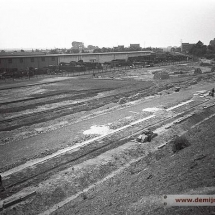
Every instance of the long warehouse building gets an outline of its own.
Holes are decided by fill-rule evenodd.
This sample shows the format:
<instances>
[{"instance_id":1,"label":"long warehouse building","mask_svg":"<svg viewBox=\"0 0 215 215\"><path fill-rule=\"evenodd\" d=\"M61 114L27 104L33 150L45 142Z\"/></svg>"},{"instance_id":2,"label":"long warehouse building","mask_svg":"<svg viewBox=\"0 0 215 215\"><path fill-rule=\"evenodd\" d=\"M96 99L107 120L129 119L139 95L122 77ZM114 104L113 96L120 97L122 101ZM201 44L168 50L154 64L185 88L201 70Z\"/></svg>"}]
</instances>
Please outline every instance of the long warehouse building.
<instances>
[{"instance_id":1,"label":"long warehouse building","mask_svg":"<svg viewBox=\"0 0 215 215\"><path fill-rule=\"evenodd\" d=\"M59 65L59 63L63 62L68 63L72 61L74 61L79 62L77 61L82 60L85 62L96 62L100 63L109 62L113 60L119 59L123 59L127 60L130 57L144 56L145 61L150 61L154 59L155 57L155 53L151 51L134 51L132 52L120 52L98 53L89 53L67 54L53 54L35 55L31 54L29 55L17 56L7 55L9 56L4 55L0 56L0 68L8 69L12 68L16 68L20 70L25 69L30 67L37 68L41 68L46 67L50 65Z\"/></svg>"}]
</instances>

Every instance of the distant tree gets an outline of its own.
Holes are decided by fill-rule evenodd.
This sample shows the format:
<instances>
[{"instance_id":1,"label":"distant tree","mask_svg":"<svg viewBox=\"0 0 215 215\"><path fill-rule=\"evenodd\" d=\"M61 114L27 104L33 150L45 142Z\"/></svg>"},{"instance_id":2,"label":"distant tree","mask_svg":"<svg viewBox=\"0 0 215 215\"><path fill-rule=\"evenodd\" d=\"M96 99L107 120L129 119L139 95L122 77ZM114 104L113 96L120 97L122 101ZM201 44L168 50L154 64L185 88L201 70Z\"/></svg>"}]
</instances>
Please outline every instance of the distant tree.
<instances>
[{"instance_id":1,"label":"distant tree","mask_svg":"<svg viewBox=\"0 0 215 215\"><path fill-rule=\"evenodd\" d=\"M71 49L71 53L79 53L79 49Z\"/></svg>"},{"instance_id":2,"label":"distant tree","mask_svg":"<svg viewBox=\"0 0 215 215\"><path fill-rule=\"evenodd\" d=\"M98 49L94 49L93 52L94 53L102 53L102 51L99 47Z\"/></svg>"},{"instance_id":3,"label":"distant tree","mask_svg":"<svg viewBox=\"0 0 215 215\"><path fill-rule=\"evenodd\" d=\"M189 52L190 54L200 57L202 57L206 54L207 50L207 46L205 45L200 41L199 41L194 45L193 45Z\"/></svg>"},{"instance_id":4,"label":"distant tree","mask_svg":"<svg viewBox=\"0 0 215 215\"><path fill-rule=\"evenodd\" d=\"M144 50L147 50L152 51L152 48L150 47L148 47Z\"/></svg>"},{"instance_id":5,"label":"distant tree","mask_svg":"<svg viewBox=\"0 0 215 215\"><path fill-rule=\"evenodd\" d=\"M129 49L128 47L129 51L141 51L143 49L140 47L129 47ZM146 50L148 50L147 48ZM150 46L150 48L151 48L151 47Z\"/></svg>"},{"instance_id":6,"label":"distant tree","mask_svg":"<svg viewBox=\"0 0 215 215\"><path fill-rule=\"evenodd\" d=\"M210 41L209 45L214 46L215 48L215 37L214 39Z\"/></svg>"},{"instance_id":7,"label":"distant tree","mask_svg":"<svg viewBox=\"0 0 215 215\"><path fill-rule=\"evenodd\" d=\"M87 48L88 50L92 50L100 48L98 46L88 45Z\"/></svg>"},{"instance_id":8,"label":"distant tree","mask_svg":"<svg viewBox=\"0 0 215 215\"><path fill-rule=\"evenodd\" d=\"M176 52L174 51L176 50L173 46L170 51L172 52Z\"/></svg>"},{"instance_id":9,"label":"distant tree","mask_svg":"<svg viewBox=\"0 0 215 215\"><path fill-rule=\"evenodd\" d=\"M211 40L207 48L207 54L210 55L212 54L213 57L210 58L214 58L215 50L215 37L214 40Z\"/></svg>"},{"instance_id":10,"label":"distant tree","mask_svg":"<svg viewBox=\"0 0 215 215\"><path fill-rule=\"evenodd\" d=\"M1 53L5 53L5 50L1 50Z\"/></svg>"},{"instance_id":11,"label":"distant tree","mask_svg":"<svg viewBox=\"0 0 215 215\"><path fill-rule=\"evenodd\" d=\"M21 51L21 52L25 52L22 48Z\"/></svg>"},{"instance_id":12,"label":"distant tree","mask_svg":"<svg viewBox=\"0 0 215 215\"><path fill-rule=\"evenodd\" d=\"M72 44L72 49L76 49L74 50L78 49L80 51L84 50L85 46L84 48L84 43L82 42L73 41Z\"/></svg>"},{"instance_id":13,"label":"distant tree","mask_svg":"<svg viewBox=\"0 0 215 215\"><path fill-rule=\"evenodd\" d=\"M109 52L110 51L109 48L103 47L102 46L101 52Z\"/></svg>"},{"instance_id":14,"label":"distant tree","mask_svg":"<svg viewBox=\"0 0 215 215\"><path fill-rule=\"evenodd\" d=\"M50 52L50 54L58 54L58 53L57 49L52 49Z\"/></svg>"},{"instance_id":15,"label":"distant tree","mask_svg":"<svg viewBox=\"0 0 215 215\"><path fill-rule=\"evenodd\" d=\"M214 53L215 55L215 46L209 45L208 44L207 50L207 54L213 54Z\"/></svg>"}]
</instances>

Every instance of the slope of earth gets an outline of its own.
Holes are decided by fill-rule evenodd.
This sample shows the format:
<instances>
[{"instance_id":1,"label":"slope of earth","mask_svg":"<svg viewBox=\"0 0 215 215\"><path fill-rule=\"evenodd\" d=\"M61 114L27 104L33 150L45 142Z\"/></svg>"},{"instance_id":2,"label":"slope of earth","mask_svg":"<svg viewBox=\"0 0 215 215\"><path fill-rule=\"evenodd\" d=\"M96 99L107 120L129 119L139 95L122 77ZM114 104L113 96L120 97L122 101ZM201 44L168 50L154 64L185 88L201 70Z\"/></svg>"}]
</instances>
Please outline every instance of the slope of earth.
<instances>
[{"instance_id":1,"label":"slope of earth","mask_svg":"<svg viewBox=\"0 0 215 215\"><path fill-rule=\"evenodd\" d=\"M213 153L214 147L214 133L213 131L215 114L214 99L211 99L209 107L202 106L191 115L186 118L164 128L160 127L156 130L159 135L149 143L139 144L138 142L130 140L122 145L91 158L86 159L82 162L72 165L66 169L55 173L51 176L47 176L38 184L34 182L23 190L37 192L25 201L3 210L3 214L38 214L42 215L49 214L122 214L192 214L212 214L213 207L189 207L167 208L163 206L162 196L169 194L214 194L215 189L214 184L214 157ZM174 139L175 134L184 136L189 141L190 145L174 154L172 151L172 139ZM12 186L11 192L15 191Z\"/></svg>"},{"instance_id":2,"label":"slope of earth","mask_svg":"<svg viewBox=\"0 0 215 215\"><path fill-rule=\"evenodd\" d=\"M215 194L215 157L214 153L215 148L214 117L188 131L184 136L188 139L190 146L182 150L175 154L173 153L171 144L167 144L164 148L148 154L147 158L141 159L129 166L113 177L108 178L97 186L85 191L82 197L78 197L51 214L74 214L87 215L93 214L97 215L104 214L118 214L141 215L145 214L154 215L205 215L214 214L215 207L165 207L162 200L164 195L173 194L199 194L210 195ZM189 127L194 123L189 120L181 124L181 127Z\"/></svg>"}]
</instances>

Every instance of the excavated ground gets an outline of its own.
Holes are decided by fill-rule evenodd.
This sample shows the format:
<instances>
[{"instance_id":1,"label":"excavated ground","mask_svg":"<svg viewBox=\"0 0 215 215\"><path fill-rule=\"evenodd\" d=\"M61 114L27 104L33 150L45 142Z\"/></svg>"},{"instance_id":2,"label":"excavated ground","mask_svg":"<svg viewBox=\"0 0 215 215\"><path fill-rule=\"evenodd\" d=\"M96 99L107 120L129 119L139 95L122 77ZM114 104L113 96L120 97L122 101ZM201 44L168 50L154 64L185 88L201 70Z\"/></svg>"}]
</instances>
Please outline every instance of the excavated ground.
<instances>
[{"instance_id":1,"label":"excavated ground","mask_svg":"<svg viewBox=\"0 0 215 215\"><path fill-rule=\"evenodd\" d=\"M141 144L131 140L113 149L84 160L52 175L43 179L39 184L32 183L31 186L24 189L25 192L36 191L36 194L20 204L18 204L3 211L3 214L92 214L185 214L210 214L214 211L215 207L182 207L168 208L164 207L162 200L162 196L168 194L214 194L215 190L214 184L215 156L211 153L214 149L214 141L215 135L213 131L215 116L211 116L215 114L214 100L211 100L211 107L200 109L195 112L195 114L182 121L162 129L158 129L159 135L149 143ZM176 134L182 135L188 139L191 145L175 154L172 151L172 140Z\"/></svg>"},{"instance_id":2,"label":"excavated ground","mask_svg":"<svg viewBox=\"0 0 215 215\"><path fill-rule=\"evenodd\" d=\"M19 203L2 210L1 214L127 214L211 214L215 211L214 207L183 207L165 208L160 197L166 194L194 193L205 194L214 194L215 190L214 183L214 158L213 154L215 135L213 131L215 117L210 117L215 114L214 99L207 96L209 90L213 87L215 78L213 74L209 73L210 68L203 68L204 73L196 76L192 74L194 65L176 69L183 70L187 73L180 76L174 73L174 67L164 67L173 75L167 80L160 81L152 79L152 71L135 70L131 76L131 70L121 74L120 80L114 80L114 74L116 79L119 79L119 73L112 73L109 80L105 80L105 76L92 79L88 77L76 79L72 78L56 83L19 89L11 89L0 91L4 99L0 108L1 120L13 117L27 115L26 119L13 120L2 125L0 133L1 139L0 149L4 152L0 159L1 171L11 170L16 171L16 166L23 164L34 158L42 158L68 146L72 147L83 142L128 125L138 120L156 115L158 119L153 119L127 128L120 133L113 134L76 150L80 150L60 157L20 171L9 176L4 176L3 181L8 189L1 194L1 198L11 198L15 195L24 192L33 192L32 196ZM170 120L153 127L159 134L151 143L139 144L134 137L122 139L128 134L132 135L136 131L162 119L169 116ZM60 168L34 178L22 184L11 186L11 184L24 180L46 169L53 168L56 164L81 155L89 150L93 150L108 143L112 145L81 158ZM175 154L172 151L172 144L171 140L176 134L185 136L189 141L191 145ZM62 110L52 111L32 117L32 113L59 107L65 105L71 105ZM171 117L184 111L181 120L169 125ZM174 86L181 86L181 92L175 93ZM183 105L171 110L171 106L183 103ZM23 102L17 101L24 98ZM160 148L161 144L167 144ZM193 107L199 105L198 109Z\"/></svg>"}]
</instances>

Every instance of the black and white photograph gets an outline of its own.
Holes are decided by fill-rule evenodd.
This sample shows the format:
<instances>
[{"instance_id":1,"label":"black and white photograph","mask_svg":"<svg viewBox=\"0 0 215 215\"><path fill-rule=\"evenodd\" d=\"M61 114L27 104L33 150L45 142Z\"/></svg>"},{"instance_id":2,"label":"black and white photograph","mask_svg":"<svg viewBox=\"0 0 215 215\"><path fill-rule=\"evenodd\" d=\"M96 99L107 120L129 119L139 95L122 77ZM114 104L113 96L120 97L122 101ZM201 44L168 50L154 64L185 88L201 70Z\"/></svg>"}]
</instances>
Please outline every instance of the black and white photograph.
<instances>
[{"instance_id":1,"label":"black and white photograph","mask_svg":"<svg viewBox=\"0 0 215 215\"><path fill-rule=\"evenodd\" d=\"M6 215L215 215L215 0L0 0L0 180L0 214Z\"/></svg>"}]
</instances>

